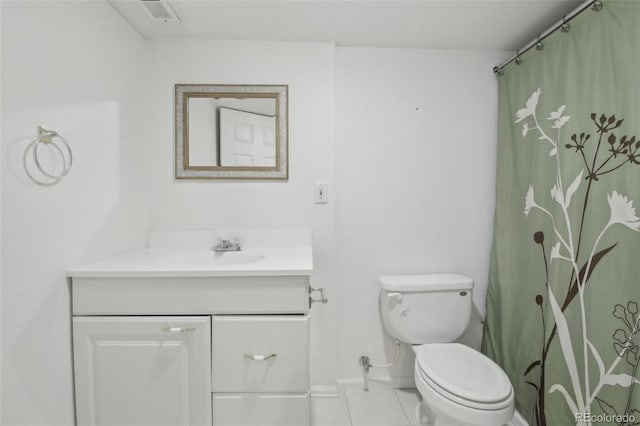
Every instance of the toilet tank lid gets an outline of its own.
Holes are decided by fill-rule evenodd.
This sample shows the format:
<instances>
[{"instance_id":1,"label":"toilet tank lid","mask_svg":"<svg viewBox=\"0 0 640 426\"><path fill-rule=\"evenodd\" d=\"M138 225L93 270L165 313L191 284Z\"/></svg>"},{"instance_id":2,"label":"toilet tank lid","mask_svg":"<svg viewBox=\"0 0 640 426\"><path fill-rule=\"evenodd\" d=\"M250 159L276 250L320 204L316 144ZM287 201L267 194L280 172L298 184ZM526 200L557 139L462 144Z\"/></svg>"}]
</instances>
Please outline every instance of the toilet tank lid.
<instances>
[{"instance_id":1,"label":"toilet tank lid","mask_svg":"<svg viewBox=\"0 0 640 426\"><path fill-rule=\"evenodd\" d=\"M384 276L379 278L382 289L390 291L401 292L439 291L446 290L454 291L457 290L471 290L473 287L473 279L462 275L448 273L446 274L416 274L406 275Z\"/></svg>"}]
</instances>

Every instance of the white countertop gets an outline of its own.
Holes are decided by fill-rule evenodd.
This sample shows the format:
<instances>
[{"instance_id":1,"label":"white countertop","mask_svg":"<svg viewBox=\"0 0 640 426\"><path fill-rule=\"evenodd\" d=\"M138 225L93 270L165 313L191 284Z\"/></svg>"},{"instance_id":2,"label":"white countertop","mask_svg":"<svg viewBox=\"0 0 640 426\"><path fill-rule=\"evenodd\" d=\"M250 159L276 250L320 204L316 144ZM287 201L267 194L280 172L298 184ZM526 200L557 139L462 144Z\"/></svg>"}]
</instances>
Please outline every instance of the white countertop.
<instances>
[{"instance_id":1,"label":"white countertop","mask_svg":"<svg viewBox=\"0 0 640 426\"><path fill-rule=\"evenodd\" d=\"M244 249L238 252L215 253L207 249L150 249L142 250L74 268L67 271L67 277L227 277L250 276L291 276L310 275L313 270L312 250L310 246L290 247L269 248L261 247Z\"/></svg>"}]
</instances>

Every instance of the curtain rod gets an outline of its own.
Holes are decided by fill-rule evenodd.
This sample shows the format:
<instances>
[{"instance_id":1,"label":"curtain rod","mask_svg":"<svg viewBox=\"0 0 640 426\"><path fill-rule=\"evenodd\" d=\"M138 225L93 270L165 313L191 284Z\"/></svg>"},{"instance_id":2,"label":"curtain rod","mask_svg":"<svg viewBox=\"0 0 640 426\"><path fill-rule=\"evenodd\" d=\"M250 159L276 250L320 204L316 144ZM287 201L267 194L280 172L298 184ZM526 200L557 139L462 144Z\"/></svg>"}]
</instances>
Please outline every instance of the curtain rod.
<instances>
[{"instance_id":1,"label":"curtain rod","mask_svg":"<svg viewBox=\"0 0 640 426\"><path fill-rule=\"evenodd\" d=\"M570 28L569 26L569 22L584 11L590 7L592 10L597 12L601 10L603 6L602 1L598 0L587 0L586 2L572 11L523 47L517 50L515 54L508 60L493 68L494 73L499 75L502 74L504 68L512 62L519 64L522 62L521 55L525 53L534 47L538 50L543 50L544 46L542 42L553 33L559 29L563 32L568 32Z\"/></svg>"}]
</instances>

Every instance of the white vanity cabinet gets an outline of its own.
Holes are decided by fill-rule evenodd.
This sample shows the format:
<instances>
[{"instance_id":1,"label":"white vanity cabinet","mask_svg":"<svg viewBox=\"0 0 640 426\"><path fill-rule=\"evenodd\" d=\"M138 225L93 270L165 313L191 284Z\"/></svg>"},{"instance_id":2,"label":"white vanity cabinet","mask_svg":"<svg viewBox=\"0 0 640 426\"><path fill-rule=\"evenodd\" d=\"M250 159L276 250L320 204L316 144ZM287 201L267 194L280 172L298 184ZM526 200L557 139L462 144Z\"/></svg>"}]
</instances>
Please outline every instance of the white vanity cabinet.
<instances>
[{"instance_id":1,"label":"white vanity cabinet","mask_svg":"<svg viewBox=\"0 0 640 426\"><path fill-rule=\"evenodd\" d=\"M71 274L73 341L77 426L304 426L309 424L309 275L225 276L186 276L176 273L171 276L146 276L136 273L94 273L85 270Z\"/></svg>"}]
</instances>

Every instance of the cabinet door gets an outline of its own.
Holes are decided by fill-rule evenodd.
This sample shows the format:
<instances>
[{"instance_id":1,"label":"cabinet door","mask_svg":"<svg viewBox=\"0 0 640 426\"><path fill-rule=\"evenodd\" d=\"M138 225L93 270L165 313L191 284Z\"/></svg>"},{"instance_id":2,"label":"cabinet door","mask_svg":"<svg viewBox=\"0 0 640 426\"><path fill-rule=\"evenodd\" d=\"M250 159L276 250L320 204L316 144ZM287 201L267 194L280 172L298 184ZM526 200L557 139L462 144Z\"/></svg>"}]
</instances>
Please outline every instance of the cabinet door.
<instances>
[{"instance_id":1,"label":"cabinet door","mask_svg":"<svg viewBox=\"0 0 640 426\"><path fill-rule=\"evenodd\" d=\"M210 374L210 317L73 317L74 368L77 422L78 426L198 426L211 425Z\"/></svg>"}]
</instances>

